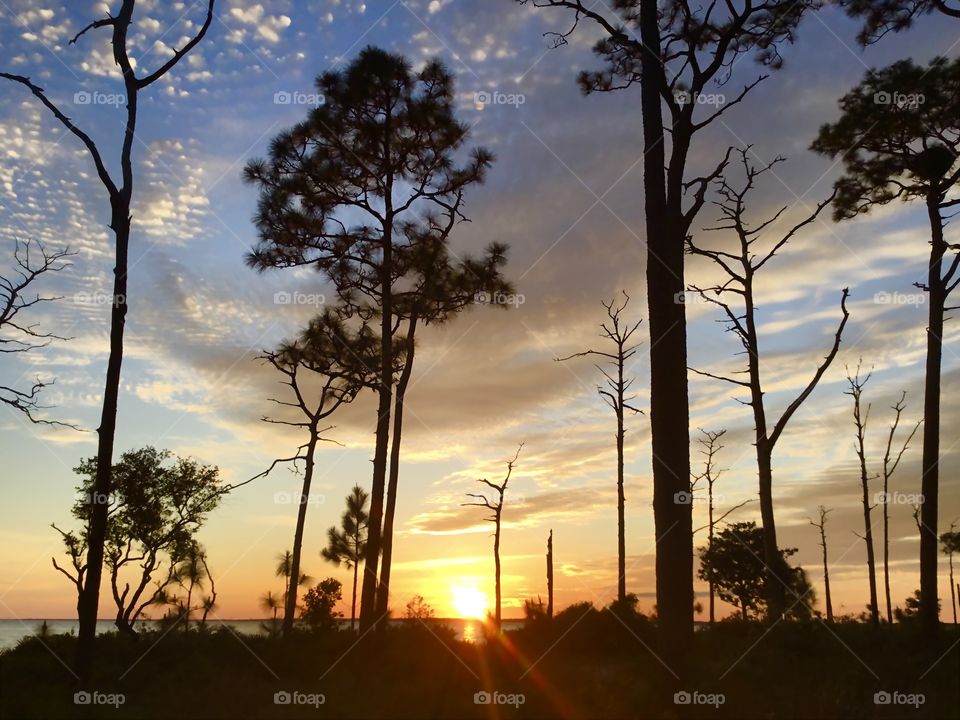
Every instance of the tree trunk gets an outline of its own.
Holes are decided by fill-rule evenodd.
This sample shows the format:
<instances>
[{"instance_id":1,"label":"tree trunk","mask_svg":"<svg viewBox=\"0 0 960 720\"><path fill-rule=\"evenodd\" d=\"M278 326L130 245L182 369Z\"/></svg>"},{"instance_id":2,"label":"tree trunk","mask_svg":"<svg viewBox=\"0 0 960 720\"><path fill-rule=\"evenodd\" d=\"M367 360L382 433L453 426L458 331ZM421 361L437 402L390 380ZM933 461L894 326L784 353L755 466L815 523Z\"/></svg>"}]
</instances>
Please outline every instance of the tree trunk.
<instances>
[{"instance_id":1,"label":"tree trunk","mask_svg":"<svg viewBox=\"0 0 960 720\"><path fill-rule=\"evenodd\" d=\"M619 408L617 412L617 435L618 471L617 480L618 502L618 600L623 603L626 597L625 535L625 505L624 482L624 445L623 390L623 361L621 356L619 364L620 381L619 386Z\"/></svg>"},{"instance_id":2,"label":"tree trunk","mask_svg":"<svg viewBox=\"0 0 960 720\"><path fill-rule=\"evenodd\" d=\"M284 613L281 632L284 637L289 637L293 632L299 588L302 547L305 525L313 474L315 466L314 456L318 440L318 429L317 424L314 420L309 427L310 439L306 448L304 473L290 564L290 577L288 581L288 589L284 601Z\"/></svg>"},{"instance_id":3,"label":"tree trunk","mask_svg":"<svg viewBox=\"0 0 960 720\"><path fill-rule=\"evenodd\" d=\"M958 621L957 616L957 596L955 590L953 560L953 553L949 552L949 575L951 591L951 605L953 613L953 623L956 625Z\"/></svg>"},{"instance_id":4,"label":"tree trunk","mask_svg":"<svg viewBox=\"0 0 960 720\"><path fill-rule=\"evenodd\" d=\"M833 613L832 602L829 578L828 561L828 555L824 524L824 516L821 514L821 523L820 527L821 541L823 552L824 579L825 597L827 620L829 622L833 622Z\"/></svg>"},{"instance_id":5,"label":"tree trunk","mask_svg":"<svg viewBox=\"0 0 960 720\"><path fill-rule=\"evenodd\" d=\"M547 565L547 578L548 598L547 615L548 619L552 619L553 615L554 601L554 583L553 560L553 534L551 529L548 537L546 561Z\"/></svg>"},{"instance_id":6,"label":"tree trunk","mask_svg":"<svg viewBox=\"0 0 960 720\"><path fill-rule=\"evenodd\" d=\"M356 610L357 586L358 568L359 562L355 560L354 565L353 588L352 592L351 615L351 630L353 630L355 626Z\"/></svg>"},{"instance_id":7,"label":"tree trunk","mask_svg":"<svg viewBox=\"0 0 960 720\"><path fill-rule=\"evenodd\" d=\"M875 626L879 625L879 617L874 548L870 515L871 515L868 480L865 462L862 458L861 466L862 501L865 530L864 540L866 545L869 589L871 623ZM863 452L862 439L861 440L861 452Z\"/></svg>"},{"instance_id":8,"label":"tree trunk","mask_svg":"<svg viewBox=\"0 0 960 720\"><path fill-rule=\"evenodd\" d=\"M397 383L394 405L393 431L391 439L390 464L383 526L381 566L377 599L377 617L384 617L388 609L390 576L391 578L393 528L397 497L403 417L403 407L407 387L411 376L414 359L414 341L418 318L415 314L409 320L407 336L407 353L404 366Z\"/></svg>"},{"instance_id":9,"label":"tree trunk","mask_svg":"<svg viewBox=\"0 0 960 720\"><path fill-rule=\"evenodd\" d=\"M367 544L364 561L365 566L362 586L360 620L361 634L378 621L377 606L378 567L381 549L381 533L384 509L384 499L390 429L393 381L393 359L392 326L393 314L392 291L392 225L393 221L392 196L392 182L387 181L386 206L380 275L379 281L382 293L380 340L381 344L380 371L378 381L378 410Z\"/></svg>"},{"instance_id":10,"label":"tree trunk","mask_svg":"<svg viewBox=\"0 0 960 720\"><path fill-rule=\"evenodd\" d=\"M893 624L893 618L890 584L889 559L889 534L888 487L888 478L885 473L883 491L885 500L882 505L883 519L883 536L884 556L883 560L884 582L884 586L886 609L886 616L888 624Z\"/></svg>"},{"instance_id":11,"label":"tree trunk","mask_svg":"<svg viewBox=\"0 0 960 720\"><path fill-rule=\"evenodd\" d=\"M921 489L922 498L920 517L920 619L927 638L933 638L937 634L939 622L937 587L938 519L938 478L942 341L944 308L946 295L941 273L941 263L946 250L943 234L943 228L937 197L929 197L927 203L929 220L931 228L931 253L928 272L929 310L924 396L924 416Z\"/></svg>"},{"instance_id":12,"label":"tree trunk","mask_svg":"<svg viewBox=\"0 0 960 720\"><path fill-rule=\"evenodd\" d=\"M708 547L712 547L712 543L714 535L714 515L713 492L713 480L708 477ZM708 581L709 601L709 622L711 626L715 623L715 587L712 579Z\"/></svg>"},{"instance_id":13,"label":"tree trunk","mask_svg":"<svg viewBox=\"0 0 960 720\"><path fill-rule=\"evenodd\" d=\"M647 260L646 268L650 338L651 408L651 433L656 549L656 591L661 653L675 672L682 674L682 666L693 640L693 563L692 504L676 502L677 493L689 492L690 465L689 454L689 406L687 380L686 320L684 306L678 299L684 290L684 238L679 225L679 214L667 205L664 144L665 140L660 93L665 85L660 57L661 46L657 4L643 1L640 5L640 32L645 51L642 55L641 107L644 138L644 189ZM685 154L676 145L684 140L675 134L673 156Z\"/></svg>"},{"instance_id":14,"label":"tree trunk","mask_svg":"<svg viewBox=\"0 0 960 720\"><path fill-rule=\"evenodd\" d=\"M501 631L501 565L499 548L500 544L500 516L498 511L496 519L494 546L495 568L495 626L498 633Z\"/></svg>"}]
</instances>

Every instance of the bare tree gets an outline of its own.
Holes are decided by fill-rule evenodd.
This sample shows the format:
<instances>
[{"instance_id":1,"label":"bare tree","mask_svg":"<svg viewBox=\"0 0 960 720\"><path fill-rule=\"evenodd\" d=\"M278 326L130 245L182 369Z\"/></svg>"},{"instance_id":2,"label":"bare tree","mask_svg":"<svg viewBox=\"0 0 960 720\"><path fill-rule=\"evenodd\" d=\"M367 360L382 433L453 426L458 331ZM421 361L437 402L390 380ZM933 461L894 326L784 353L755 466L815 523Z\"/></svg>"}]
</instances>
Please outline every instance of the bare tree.
<instances>
[{"instance_id":1,"label":"bare tree","mask_svg":"<svg viewBox=\"0 0 960 720\"><path fill-rule=\"evenodd\" d=\"M893 615L890 586L889 556L889 483L910 443L923 421L917 421L901 445L899 450L894 458L892 450L896 432L899 426L902 412L906 407L905 400L907 391L903 390L900 398L891 408L894 412L894 418L889 431L883 461L883 536L884 556L883 560L884 584L887 623L893 623Z\"/></svg>"},{"instance_id":2,"label":"bare tree","mask_svg":"<svg viewBox=\"0 0 960 720\"><path fill-rule=\"evenodd\" d=\"M507 461L507 474L499 485L481 477L478 482L486 485L496 493L494 499L482 494L466 493L467 496L476 499L461 505L482 507L488 510L493 514L483 519L494 524L494 544L493 548L495 564L495 627L499 633L501 626L501 566L500 553L501 523L505 492L515 464L523 447L521 442L512 460Z\"/></svg>"},{"instance_id":3,"label":"bare tree","mask_svg":"<svg viewBox=\"0 0 960 720\"><path fill-rule=\"evenodd\" d=\"M553 616L554 600L554 586L553 545L553 532L551 528L548 538L546 559L547 569L548 601L547 610L547 618L551 620Z\"/></svg>"},{"instance_id":4,"label":"bare tree","mask_svg":"<svg viewBox=\"0 0 960 720\"><path fill-rule=\"evenodd\" d=\"M636 353L639 345L632 343L631 339L642 322L631 323L620 317L630 301L629 295L623 290L624 301L616 306L613 300L601 303L607 312L608 320L601 323L601 337L611 342L615 348L611 351L599 351L591 349L565 357L555 359L560 362L580 357L603 357L611 370L596 362L595 366L605 379L605 385L598 386L597 392L615 413L617 424L616 440L617 452L618 530L618 601L623 602L626 598L626 574L624 465L625 411L637 414L643 412L630 404L636 396L628 395L635 378L625 378L626 365Z\"/></svg>"},{"instance_id":5,"label":"bare tree","mask_svg":"<svg viewBox=\"0 0 960 720\"><path fill-rule=\"evenodd\" d=\"M120 172L119 184L109 170L98 147L89 135L75 124L29 77L0 72L0 77L22 85L71 133L83 144L92 159L98 177L108 194L111 209L110 226L115 238L115 268L110 330L110 346L100 424L98 428L98 474L95 491L99 497L108 497L111 490L111 473L123 350L124 325L127 312L127 276L134 177L133 160L140 93L165 76L201 41L211 25L215 0L208 0L205 19L195 35L156 69L144 75L137 75L130 53L129 40L137 0L120 0L119 12L89 23L70 41L71 45L91 29L110 28L113 57L122 74L128 110L123 128L119 162ZM91 669L107 526L107 510L104 502L92 506L87 565L83 597L80 607L76 667L85 677Z\"/></svg>"},{"instance_id":6,"label":"bare tree","mask_svg":"<svg viewBox=\"0 0 960 720\"><path fill-rule=\"evenodd\" d=\"M859 463L863 513L865 534L859 537L864 540L866 547L870 596L869 607L872 624L876 626L879 622L879 616L876 579L875 554L873 539L871 517L872 506L869 491L869 477L864 446L871 405L868 403L864 411L862 404L862 392L872 373L868 373L864 378L860 376L861 369L859 363L854 374L847 373L849 388L845 393L851 396L854 402L853 415L856 430L855 449Z\"/></svg>"},{"instance_id":7,"label":"bare tree","mask_svg":"<svg viewBox=\"0 0 960 720\"><path fill-rule=\"evenodd\" d=\"M748 391L754 420L760 508L763 528L767 580L766 584L768 617L778 619L785 608L786 593L791 586L788 567L783 563L777 541L772 489L773 477L772 458L775 447L791 418L812 393L836 356L849 315L846 306L848 288L842 291L840 306L842 316L827 355L817 367L812 377L771 426L768 421L761 371L755 288L755 276L802 228L814 222L833 196L819 203L797 223L789 227L773 241L762 246L758 244L788 209L785 205L772 216L754 225L748 218L746 200L758 181L784 159L779 157L761 167L755 166L749 159L750 147L737 151L744 176L742 185L734 186L724 172L715 180L719 199L713 202L720 212L719 224L706 230L718 232L732 232L739 243L733 253L722 249L710 249L687 237L688 253L710 259L722 272L724 279L711 287L691 286L705 300L719 307L723 312L728 328L738 339L746 356L746 370L736 373L747 378L715 374L691 368L696 374L730 383Z\"/></svg>"},{"instance_id":8,"label":"bare tree","mask_svg":"<svg viewBox=\"0 0 960 720\"><path fill-rule=\"evenodd\" d=\"M26 241L14 240L13 267L8 277L0 275L0 354L18 354L27 353L47 346L50 341L69 339L40 329L39 324L21 318L20 314L39 304L61 300L59 296L41 295L35 287L45 273L58 272L72 265L65 259L77 254L67 249L51 251L38 241ZM40 404L39 395L43 389L53 384L52 380L46 381L36 378L28 390L0 384L0 402L22 413L34 424L67 425L56 421L41 419L34 414L46 407Z\"/></svg>"},{"instance_id":9,"label":"bare tree","mask_svg":"<svg viewBox=\"0 0 960 720\"><path fill-rule=\"evenodd\" d=\"M832 512L821 505L818 507L819 517L818 522L811 519L808 521L812 526L818 529L822 551L822 555L824 578L824 584L826 611L827 622L833 622L833 611L830 586L828 564L828 555L826 535L825 530L827 513Z\"/></svg>"},{"instance_id":10,"label":"bare tree","mask_svg":"<svg viewBox=\"0 0 960 720\"><path fill-rule=\"evenodd\" d=\"M954 554L960 552L960 533L956 529L959 520L954 520L950 526L950 531L941 534L940 540L943 545L943 552L948 555L949 565L949 579L951 590L951 607L953 615L953 623L956 625L958 621L957 611L958 601L960 598L957 593L957 588L954 579L954 565L953 558Z\"/></svg>"}]
</instances>

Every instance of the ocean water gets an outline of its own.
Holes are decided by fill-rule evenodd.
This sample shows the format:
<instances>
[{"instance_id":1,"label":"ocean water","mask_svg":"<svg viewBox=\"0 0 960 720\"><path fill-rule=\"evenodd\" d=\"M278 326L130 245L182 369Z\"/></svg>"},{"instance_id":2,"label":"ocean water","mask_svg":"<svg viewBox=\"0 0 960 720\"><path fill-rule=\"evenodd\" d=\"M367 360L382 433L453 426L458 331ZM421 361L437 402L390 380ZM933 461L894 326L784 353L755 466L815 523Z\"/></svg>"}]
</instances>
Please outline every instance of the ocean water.
<instances>
[{"instance_id":1,"label":"ocean water","mask_svg":"<svg viewBox=\"0 0 960 720\"><path fill-rule=\"evenodd\" d=\"M39 633L43 619L32 619L20 620L0 619L0 652L15 647L22 639ZM431 620L427 623L450 626L455 630L457 638L469 642L483 642L482 621L456 618ZM214 629L226 625L239 635L251 635L264 634L264 624L269 620L208 620L208 626ZM54 634L76 634L78 625L76 620L55 619L46 621L49 633ZM114 632L116 628L111 620L99 620L97 627L98 634ZM503 627L507 630L520 628L523 624L523 620L503 620ZM340 622L343 627L349 627L349 620ZM390 623L402 623L402 620L394 620ZM145 626L154 621L144 621Z\"/></svg>"}]
</instances>

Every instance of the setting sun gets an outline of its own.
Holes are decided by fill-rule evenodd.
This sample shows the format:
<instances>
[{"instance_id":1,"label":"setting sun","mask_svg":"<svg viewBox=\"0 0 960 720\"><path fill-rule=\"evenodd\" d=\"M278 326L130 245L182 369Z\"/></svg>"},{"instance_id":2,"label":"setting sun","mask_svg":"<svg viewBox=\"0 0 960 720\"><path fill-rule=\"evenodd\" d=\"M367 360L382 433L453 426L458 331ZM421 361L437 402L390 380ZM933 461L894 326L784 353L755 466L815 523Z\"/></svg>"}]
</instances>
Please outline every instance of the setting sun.
<instances>
[{"instance_id":1,"label":"setting sun","mask_svg":"<svg viewBox=\"0 0 960 720\"><path fill-rule=\"evenodd\" d=\"M458 615L463 618L476 619L485 619L488 607L487 596L480 590L474 587L454 586L451 590L453 598L453 606Z\"/></svg>"}]
</instances>

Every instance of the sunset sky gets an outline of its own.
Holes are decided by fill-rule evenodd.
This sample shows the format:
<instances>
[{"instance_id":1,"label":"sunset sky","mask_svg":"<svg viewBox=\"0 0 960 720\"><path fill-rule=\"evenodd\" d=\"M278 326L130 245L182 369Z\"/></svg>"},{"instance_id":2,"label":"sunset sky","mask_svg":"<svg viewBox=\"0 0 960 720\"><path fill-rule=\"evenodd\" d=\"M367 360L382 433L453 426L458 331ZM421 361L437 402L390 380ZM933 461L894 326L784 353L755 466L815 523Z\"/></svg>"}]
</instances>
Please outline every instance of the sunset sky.
<instances>
[{"instance_id":1,"label":"sunset sky","mask_svg":"<svg viewBox=\"0 0 960 720\"><path fill-rule=\"evenodd\" d=\"M520 617L524 598L546 595L544 553L548 531L554 529L557 606L585 600L604 605L616 597L616 459L613 415L596 394L597 372L588 359L559 364L554 359L598 344L601 303L627 290L630 318L645 317L642 145L638 90L583 98L574 81L579 69L596 67L587 26L554 50L542 33L567 28L567 13L523 7L512 1L219 0L210 34L178 67L142 97L126 349L119 414L118 453L150 444L218 466L226 482L241 482L298 447L301 437L260 420L282 387L256 354L295 334L318 306L274 303L276 293L330 294L313 270L254 273L242 261L257 236L251 221L257 191L241 182L243 163L264 153L273 135L304 117L316 74L341 67L369 43L406 55L414 66L439 56L457 75L459 116L498 158L485 185L469 195L454 247L475 252L494 239L510 245L507 273L522 297L515 308L472 307L443 328L423 331L407 405L391 603L396 613L418 592L444 617L464 612L480 591L493 598L492 542L481 509L460 506L481 476L498 481L520 442L525 443L508 490L502 543L505 617ZM787 429L773 460L779 540L809 572L823 607L818 532L807 523L821 503L833 509L828 526L835 611L859 614L868 601L859 483L844 366L859 361L875 369L865 397L873 406L867 451L877 472L894 401L907 389L906 426L921 416L926 307L913 284L924 277L928 232L923 207L898 204L838 225L825 212L761 273L759 288L764 377L774 418L807 382L837 329L841 288L849 285L851 317L838 359ZM35 353L0 360L2 382L56 376L46 416L92 429L97 425L106 362L109 307L96 299L110 293L112 240L106 197L81 146L22 87L0 83L0 273L5 273L16 237L77 250L71 269L45 279L42 290L65 298L35 314L45 328L73 338ZM833 8L807 18L783 66L695 142L691 170L713 166L725 147L751 145L755 163L787 157L756 193L752 217L761 219L789 205L779 230L791 226L828 194L840 168L807 150L820 125L837 117L836 100L871 68L908 56L922 64L960 48L957 26L932 17L866 51L855 44L856 25ZM69 526L78 461L95 453L96 433L34 425L5 407L0 412L0 618L73 618L77 598L49 561L63 551L51 523ZM115 158L124 110L106 33L92 32L70 47L69 37L108 9L106 3L0 0L0 69L30 76ZM283 585L273 574L277 556L292 544L299 478L282 468L229 496L198 536L209 552L222 618L259 618L258 597ZM315 578L349 576L319 558L327 527L338 522L351 485L370 486L375 405L369 393L336 415L329 437L343 444L322 446L304 546L304 569ZM728 470L717 485L720 511L756 495L751 414L724 383L691 376L691 429L728 429L719 463ZM648 415L627 421L627 587L649 611L654 598L652 489ZM141 68L153 68L194 33L206 3L139 1L134 42ZM960 516L957 326L948 322L944 361L940 531ZM734 368L742 360L713 308L697 302L688 309L691 365L715 372ZM891 507L892 596L899 604L919 586L917 532L909 503ZM919 492L919 436L898 471L893 489L905 495ZM648 404L646 326L632 372L640 408ZM717 94L735 93L760 70L745 56ZM687 280L706 281L710 268L690 260ZM760 520L755 502L730 518ZM713 225L715 209L706 207L695 226ZM695 506L695 528L706 522L703 503ZM950 602L943 556L940 592ZM112 603L104 588L101 616L109 617ZM477 93L513 102L477 103Z\"/></svg>"}]
</instances>

